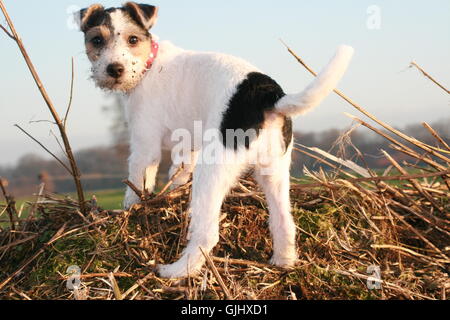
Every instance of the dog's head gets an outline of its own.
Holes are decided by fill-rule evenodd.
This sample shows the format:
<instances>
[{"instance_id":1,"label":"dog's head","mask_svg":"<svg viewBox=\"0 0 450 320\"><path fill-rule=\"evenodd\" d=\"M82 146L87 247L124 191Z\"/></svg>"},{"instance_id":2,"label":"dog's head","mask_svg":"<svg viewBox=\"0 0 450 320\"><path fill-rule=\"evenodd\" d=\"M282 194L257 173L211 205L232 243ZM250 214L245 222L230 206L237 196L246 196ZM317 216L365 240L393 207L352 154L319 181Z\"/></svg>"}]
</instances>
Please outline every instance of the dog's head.
<instances>
[{"instance_id":1,"label":"dog's head","mask_svg":"<svg viewBox=\"0 0 450 320\"><path fill-rule=\"evenodd\" d=\"M92 76L97 85L103 89L127 92L136 87L141 80L147 67L147 62L152 52L152 41L150 31L157 19L158 8L150 5L127 2L123 7L105 9L102 5L96 4L77 13L81 31L85 33L85 42L87 55L92 64Z\"/></svg>"}]
</instances>

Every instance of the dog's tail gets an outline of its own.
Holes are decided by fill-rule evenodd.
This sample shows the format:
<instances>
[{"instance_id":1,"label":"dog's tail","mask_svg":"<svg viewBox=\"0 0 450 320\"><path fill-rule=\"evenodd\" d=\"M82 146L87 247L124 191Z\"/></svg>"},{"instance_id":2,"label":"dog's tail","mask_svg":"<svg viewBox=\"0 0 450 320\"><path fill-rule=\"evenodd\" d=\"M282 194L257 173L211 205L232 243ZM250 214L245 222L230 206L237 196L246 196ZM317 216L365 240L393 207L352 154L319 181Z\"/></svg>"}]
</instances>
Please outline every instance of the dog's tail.
<instances>
[{"instance_id":1,"label":"dog's tail","mask_svg":"<svg viewBox=\"0 0 450 320\"><path fill-rule=\"evenodd\" d=\"M334 90L346 71L352 58L354 50L351 46L341 45L338 49L336 54L327 66L303 92L296 94L286 95L275 104L276 111L290 117L294 117L302 115L316 107Z\"/></svg>"}]
</instances>

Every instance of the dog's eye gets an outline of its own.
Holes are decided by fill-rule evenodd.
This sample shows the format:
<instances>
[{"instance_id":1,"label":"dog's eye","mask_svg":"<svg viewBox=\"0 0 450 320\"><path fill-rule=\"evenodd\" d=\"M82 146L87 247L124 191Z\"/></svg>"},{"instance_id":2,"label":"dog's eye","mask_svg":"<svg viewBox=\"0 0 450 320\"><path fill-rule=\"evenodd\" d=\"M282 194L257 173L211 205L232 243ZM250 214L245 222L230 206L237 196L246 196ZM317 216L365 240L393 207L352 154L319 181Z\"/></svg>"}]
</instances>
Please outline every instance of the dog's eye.
<instances>
[{"instance_id":1,"label":"dog's eye","mask_svg":"<svg viewBox=\"0 0 450 320\"><path fill-rule=\"evenodd\" d=\"M104 41L102 37L99 36L95 37L91 40L91 42L95 47L99 47L104 44L103 43Z\"/></svg>"},{"instance_id":2,"label":"dog's eye","mask_svg":"<svg viewBox=\"0 0 450 320\"><path fill-rule=\"evenodd\" d=\"M138 37L134 36L130 36L128 42L130 43L128 44L135 45L139 42L139 41Z\"/></svg>"}]
</instances>

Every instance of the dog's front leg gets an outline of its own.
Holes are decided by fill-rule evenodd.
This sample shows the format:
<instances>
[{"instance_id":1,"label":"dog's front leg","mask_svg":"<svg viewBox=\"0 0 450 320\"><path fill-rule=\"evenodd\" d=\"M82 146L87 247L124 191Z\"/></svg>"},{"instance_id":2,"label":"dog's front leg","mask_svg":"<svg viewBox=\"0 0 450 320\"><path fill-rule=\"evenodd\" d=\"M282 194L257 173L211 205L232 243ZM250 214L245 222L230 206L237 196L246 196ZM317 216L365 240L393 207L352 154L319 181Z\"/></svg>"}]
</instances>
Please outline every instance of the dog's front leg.
<instances>
[{"instance_id":1,"label":"dog's front leg","mask_svg":"<svg viewBox=\"0 0 450 320\"><path fill-rule=\"evenodd\" d=\"M129 181L141 190L145 189L148 193L152 193L154 189L156 181L156 177L161 159L161 148L160 143L156 143L152 141L154 144L148 142L148 138L143 141L147 140L146 143L138 143L139 140L132 138L131 149L131 155L129 159ZM124 201L124 205L125 209L129 209L133 205L139 203L141 200L131 188L127 188L127 189ZM145 180L145 186L143 185Z\"/></svg>"}]
</instances>

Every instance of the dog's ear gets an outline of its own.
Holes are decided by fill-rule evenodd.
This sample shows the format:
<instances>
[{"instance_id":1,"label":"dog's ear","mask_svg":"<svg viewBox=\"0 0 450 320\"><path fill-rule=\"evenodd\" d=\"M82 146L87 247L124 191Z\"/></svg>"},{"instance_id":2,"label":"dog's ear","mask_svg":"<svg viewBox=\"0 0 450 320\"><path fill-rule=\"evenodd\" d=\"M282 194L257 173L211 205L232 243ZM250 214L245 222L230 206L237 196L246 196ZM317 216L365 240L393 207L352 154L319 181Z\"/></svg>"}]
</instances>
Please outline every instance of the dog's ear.
<instances>
[{"instance_id":1,"label":"dog's ear","mask_svg":"<svg viewBox=\"0 0 450 320\"><path fill-rule=\"evenodd\" d=\"M128 13L133 20L146 30L151 29L156 22L158 15L158 7L150 5L144 4L139 4L132 2L127 2L124 6L125 11Z\"/></svg>"},{"instance_id":2,"label":"dog's ear","mask_svg":"<svg viewBox=\"0 0 450 320\"><path fill-rule=\"evenodd\" d=\"M81 10L75 13L75 20L78 24L81 30L81 31L85 32L91 28L100 25L103 21L105 17L105 11L103 6L99 4L95 4L87 8Z\"/></svg>"}]
</instances>

